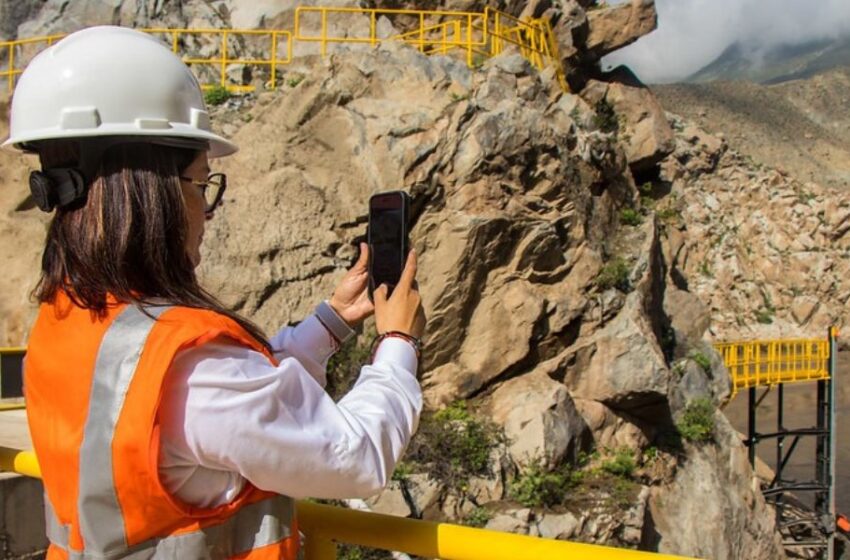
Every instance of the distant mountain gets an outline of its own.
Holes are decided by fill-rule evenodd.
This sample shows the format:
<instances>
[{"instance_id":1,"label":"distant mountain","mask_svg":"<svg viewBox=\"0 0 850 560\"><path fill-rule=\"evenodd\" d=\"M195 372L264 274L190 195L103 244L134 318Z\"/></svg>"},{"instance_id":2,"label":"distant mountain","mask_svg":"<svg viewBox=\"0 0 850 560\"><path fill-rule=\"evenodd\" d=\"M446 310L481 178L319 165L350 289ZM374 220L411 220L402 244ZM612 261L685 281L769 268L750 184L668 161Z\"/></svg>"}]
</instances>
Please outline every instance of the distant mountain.
<instances>
[{"instance_id":1,"label":"distant mountain","mask_svg":"<svg viewBox=\"0 0 850 560\"><path fill-rule=\"evenodd\" d=\"M793 46L787 45L764 51L755 51L739 43L731 45L713 61L683 81L701 83L719 80L744 80L766 84L773 84L796 79L804 79L834 68L850 66L850 36L834 40L812 42Z\"/></svg>"}]
</instances>

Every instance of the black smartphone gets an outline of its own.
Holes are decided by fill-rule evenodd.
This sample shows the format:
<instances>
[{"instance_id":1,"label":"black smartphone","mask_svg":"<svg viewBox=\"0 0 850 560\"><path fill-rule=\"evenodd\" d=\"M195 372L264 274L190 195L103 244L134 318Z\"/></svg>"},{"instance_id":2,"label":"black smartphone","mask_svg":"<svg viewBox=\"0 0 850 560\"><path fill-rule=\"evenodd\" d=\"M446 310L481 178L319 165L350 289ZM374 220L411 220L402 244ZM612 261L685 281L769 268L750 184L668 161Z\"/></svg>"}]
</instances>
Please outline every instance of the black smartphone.
<instances>
[{"instance_id":1,"label":"black smartphone","mask_svg":"<svg viewBox=\"0 0 850 560\"><path fill-rule=\"evenodd\" d=\"M390 293L399 282L410 247L408 222L409 216L409 197L404 191L392 191L375 194L369 198L369 220L367 234L367 242L370 248L368 293L371 300L374 292L381 284L387 284Z\"/></svg>"}]
</instances>

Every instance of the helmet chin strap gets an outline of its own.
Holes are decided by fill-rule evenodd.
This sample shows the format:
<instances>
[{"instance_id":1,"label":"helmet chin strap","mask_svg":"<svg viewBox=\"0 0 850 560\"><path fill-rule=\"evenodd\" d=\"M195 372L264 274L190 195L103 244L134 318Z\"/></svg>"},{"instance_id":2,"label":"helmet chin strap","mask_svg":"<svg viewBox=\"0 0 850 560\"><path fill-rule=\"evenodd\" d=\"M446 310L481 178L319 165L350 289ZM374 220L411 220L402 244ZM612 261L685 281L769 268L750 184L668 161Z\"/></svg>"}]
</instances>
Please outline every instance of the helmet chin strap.
<instances>
[{"instance_id":1,"label":"helmet chin strap","mask_svg":"<svg viewBox=\"0 0 850 560\"><path fill-rule=\"evenodd\" d=\"M150 138L134 136L118 136L93 139L79 142L80 157L77 165L73 167L57 167L31 172L29 179L30 190L35 203L43 212L50 212L59 207L65 207L79 200L84 200L87 194L88 186L94 178L105 150L114 145L129 143L150 143L178 148L206 150L210 147L207 142L190 138Z\"/></svg>"}]
</instances>

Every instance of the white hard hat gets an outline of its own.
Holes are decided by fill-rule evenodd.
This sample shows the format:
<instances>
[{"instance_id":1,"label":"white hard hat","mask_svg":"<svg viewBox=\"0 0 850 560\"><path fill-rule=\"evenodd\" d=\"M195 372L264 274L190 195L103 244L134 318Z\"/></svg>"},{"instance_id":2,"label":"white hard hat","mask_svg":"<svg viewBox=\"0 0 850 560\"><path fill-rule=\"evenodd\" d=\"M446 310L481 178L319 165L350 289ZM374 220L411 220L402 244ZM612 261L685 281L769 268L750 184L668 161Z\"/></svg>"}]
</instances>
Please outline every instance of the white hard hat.
<instances>
[{"instance_id":1,"label":"white hard hat","mask_svg":"<svg viewBox=\"0 0 850 560\"><path fill-rule=\"evenodd\" d=\"M111 137L132 137L157 143L167 143L168 139L201 141L209 145L209 157L227 156L238 150L235 145L211 131L209 115L206 110L200 86L188 67L160 41L145 33L115 26L99 26L85 29L71 34L39 54L29 63L19 79L13 95L10 118L10 137L3 145L26 149L29 143L42 140Z\"/></svg>"}]
</instances>

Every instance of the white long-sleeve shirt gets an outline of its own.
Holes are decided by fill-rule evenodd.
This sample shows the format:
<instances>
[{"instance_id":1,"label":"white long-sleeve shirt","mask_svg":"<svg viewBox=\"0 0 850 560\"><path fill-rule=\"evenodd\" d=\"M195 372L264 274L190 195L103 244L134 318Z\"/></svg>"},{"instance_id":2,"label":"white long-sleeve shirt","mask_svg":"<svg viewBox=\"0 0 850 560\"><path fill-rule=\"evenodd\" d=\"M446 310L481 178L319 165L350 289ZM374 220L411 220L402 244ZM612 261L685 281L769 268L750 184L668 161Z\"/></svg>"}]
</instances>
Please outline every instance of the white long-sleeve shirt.
<instances>
[{"instance_id":1,"label":"white long-sleeve shirt","mask_svg":"<svg viewBox=\"0 0 850 560\"><path fill-rule=\"evenodd\" d=\"M363 367L355 386L336 404L325 391L325 367L333 349L328 333L314 315L294 327L286 327L270 340L280 364L275 367L262 354L222 339L179 352L170 366L160 408L161 435L159 472L166 489L187 504L208 508L232 501L242 489L246 479L259 488L295 497L338 498L367 497L383 488L416 428L422 406L421 390L415 376L417 361L414 349L407 341L391 338L381 342L372 364Z\"/></svg>"}]
</instances>

